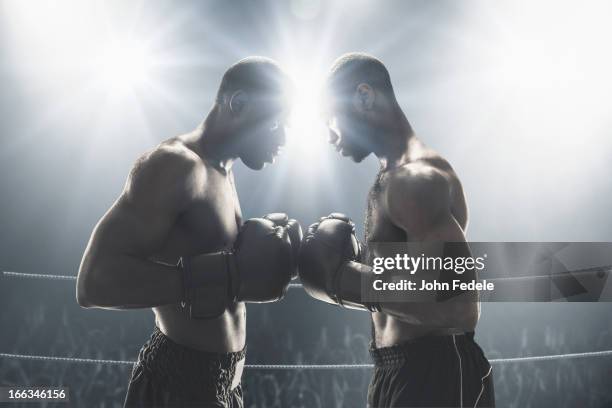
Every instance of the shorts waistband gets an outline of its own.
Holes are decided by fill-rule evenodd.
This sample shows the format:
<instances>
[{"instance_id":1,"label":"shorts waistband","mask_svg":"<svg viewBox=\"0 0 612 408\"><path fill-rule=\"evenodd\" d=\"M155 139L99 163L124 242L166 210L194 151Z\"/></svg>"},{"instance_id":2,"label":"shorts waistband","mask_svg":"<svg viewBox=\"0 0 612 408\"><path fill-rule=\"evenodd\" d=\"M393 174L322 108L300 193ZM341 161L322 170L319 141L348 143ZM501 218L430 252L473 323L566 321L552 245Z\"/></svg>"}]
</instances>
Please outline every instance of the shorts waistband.
<instances>
[{"instance_id":1,"label":"shorts waistband","mask_svg":"<svg viewBox=\"0 0 612 408\"><path fill-rule=\"evenodd\" d=\"M409 359L414 357L416 352L424 348L435 348L437 345L452 344L453 337L459 341L473 341L474 336L474 332L466 332L466 333L442 335L426 335L397 344L392 346L376 348L374 342L371 342L369 351L374 364L377 366L402 363Z\"/></svg>"}]
</instances>

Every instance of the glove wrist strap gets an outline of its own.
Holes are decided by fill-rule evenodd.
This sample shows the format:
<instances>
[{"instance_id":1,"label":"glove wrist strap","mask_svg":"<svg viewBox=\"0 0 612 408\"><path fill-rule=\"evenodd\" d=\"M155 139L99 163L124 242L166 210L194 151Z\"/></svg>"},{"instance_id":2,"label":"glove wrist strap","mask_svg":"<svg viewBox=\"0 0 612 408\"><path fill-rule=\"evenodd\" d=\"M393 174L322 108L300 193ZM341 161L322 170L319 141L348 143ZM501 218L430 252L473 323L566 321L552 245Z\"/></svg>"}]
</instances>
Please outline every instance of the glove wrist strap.
<instances>
[{"instance_id":1,"label":"glove wrist strap","mask_svg":"<svg viewBox=\"0 0 612 408\"><path fill-rule=\"evenodd\" d=\"M231 279L228 259L230 255L227 251L208 254L204 254L193 257L182 257L179 262L179 267L182 271L183 277L183 300L180 305L191 319L213 319L223 314L228 305L232 303L231 290Z\"/></svg>"},{"instance_id":2,"label":"glove wrist strap","mask_svg":"<svg viewBox=\"0 0 612 408\"><path fill-rule=\"evenodd\" d=\"M381 310L380 305L376 298L372 285L373 274L371 268L367 265L352 261L345 263L339 268L334 277L332 299L341 306L347 308L366 310L373 312L378 312Z\"/></svg>"}]
</instances>

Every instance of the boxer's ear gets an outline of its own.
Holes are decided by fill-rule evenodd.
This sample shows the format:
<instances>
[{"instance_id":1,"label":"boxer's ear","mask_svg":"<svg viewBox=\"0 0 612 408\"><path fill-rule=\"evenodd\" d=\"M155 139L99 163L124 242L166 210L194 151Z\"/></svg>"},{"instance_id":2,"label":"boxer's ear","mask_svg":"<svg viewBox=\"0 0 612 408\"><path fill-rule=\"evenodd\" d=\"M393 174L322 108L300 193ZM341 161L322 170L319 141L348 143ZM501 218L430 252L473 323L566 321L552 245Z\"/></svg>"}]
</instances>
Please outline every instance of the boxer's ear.
<instances>
[{"instance_id":1,"label":"boxer's ear","mask_svg":"<svg viewBox=\"0 0 612 408\"><path fill-rule=\"evenodd\" d=\"M229 102L230 111L234 114L238 115L246 110L248 103L248 96L245 92L241 90L236 90L231 96Z\"/></svg>"},{"instance_id":2,"label":"boxer's ear","mask_svg":"<svg viewBox=\"0 0 612 408\"><path fill-rule=\"evenodd\" d=\"M366 83L360 83L356 88L353 100L353 104L358 111L362 112L371 110L373 107L375 99L375 94L374 90L371 86Z\"/></svg>"}]
</instances>

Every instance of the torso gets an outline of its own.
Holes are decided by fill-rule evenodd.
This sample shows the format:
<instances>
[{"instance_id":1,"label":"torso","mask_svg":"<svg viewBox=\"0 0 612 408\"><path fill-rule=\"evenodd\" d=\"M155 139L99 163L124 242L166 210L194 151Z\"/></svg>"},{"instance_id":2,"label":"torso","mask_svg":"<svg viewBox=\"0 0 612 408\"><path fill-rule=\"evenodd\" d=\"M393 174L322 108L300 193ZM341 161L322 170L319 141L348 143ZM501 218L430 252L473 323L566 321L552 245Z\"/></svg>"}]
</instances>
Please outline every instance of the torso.
<instances>
[{"instance_id":1,"label":"torso","mask_svg":"<svg viewBox=\"0 0 612 408\"><path fill-rule=\"evenodd\" d=\"M230 248L236 237L242 221L240 207L231 170L226 174L202 161L202 166L197 170L202 172L201 177L194 177L194 180L201 180L203 185L194 185L194 198L188 208L177 220L169 235L164 248L153 258L157 261L176 265L180 256L214 252ZM222 316L209 320L190 320L178 304L161 306L153 309L157 325L164 334L177 343L194 348L207 351L226 352L240 351L245 345L246 311L244 303L237 303L226 310Z\"/></svg>"},{"instance_id":2,"label":"torso","mask_svg":"<svg viewBox=\"0 0 612 408\"><path fill-rule=\"evenodd\" d=\"M411 237L407 236L406 232L393 224L386 214L381 202L382 194L389 179L392 175L393 170L380 172L368 196L367 211L365 223L365 237L366 247L370 247L369 243L378 242L404 242L411 241ZM391 316L381 313L372 313L373 327L373 339L377 347L386 347L429 334L448 334L457 332L452 329L435 329L424 326L411 325ZM425 166L432 166L444 174L450 182L452 193L451 212L461 227L465 231L467 220L467 208L461 185L455 173L446 161L431 151L427 151L423 157L411 159L411 163L421 163ZM373 257L382 255L367 251L367 264Z\"/></svg>"}]
</instances>

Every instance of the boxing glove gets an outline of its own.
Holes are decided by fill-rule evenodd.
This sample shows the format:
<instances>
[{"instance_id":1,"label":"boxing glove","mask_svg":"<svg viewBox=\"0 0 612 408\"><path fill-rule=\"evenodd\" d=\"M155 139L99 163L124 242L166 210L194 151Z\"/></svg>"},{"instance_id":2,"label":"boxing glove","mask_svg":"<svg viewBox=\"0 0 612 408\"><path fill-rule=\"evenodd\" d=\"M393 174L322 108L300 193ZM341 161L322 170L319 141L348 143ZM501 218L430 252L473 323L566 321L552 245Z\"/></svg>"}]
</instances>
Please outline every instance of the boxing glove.
<instances>
[{"instance_id":1,"label":"boxing glove","mask_svg":"<svg viewBox=\"0 0 612 408\"><path fill-rule=\"evenodd\" d=\"M274 221L263 218L255 218L245 222L235 242L233 255L230 259L236 266L230 266L232 279L233 301L241 301L262 303L280 300L284 295L292 275L292 271L296 269L292 253L292 247L287 226L277 225Z\"/></svg>"},{"instance_id":2,"label":"boxing glove","mask_svg":"<svg viewBox=\"0 0 612 408\"><path fill-rule=\"evenodd\" d=\"M319 222L311 225L308 230L301 245L298 264L299 276L306 292L315 299L349 308L376 311L380 310L378 304L367 296L371 287L373 276L371 268L361 264L361 245L356 237L354 223L346 216L339 213L334 213L326 217L321 218Z\"/></svg>"},{"instance_id":3,"label":"boxing glove","mask_svg":"<svg viewBox=\"0 0 612 408\"><path fill-rule=\"evenodd\" d=\"M295 266L291 272L291 278L295 279L298 273L297 264L299 252L303 236L301 225L294 219L290 219L286 213L273 213L265 215L265 216L262 218L273 221L276 226L281 226L286 228L288 233L292 249L292 257L294 265Z\"/></svg>"},{"instance_id":4,"label":"boxing glove","mask_svg":"<svg viewBox=\"0 0 612 408\"><path fill-rule=\"evenodd\" d=\"M286 226L276 225L274 221L262 218L254 218L246 221L241 228L232 249L227 251L181 258L180 265L184 279L184 296L183 307L192 319L208 319L220 316L230 304L241 301L259 303L276 301L284 296L295 266L289 234Z\"/></svg>"}]
</instances>

